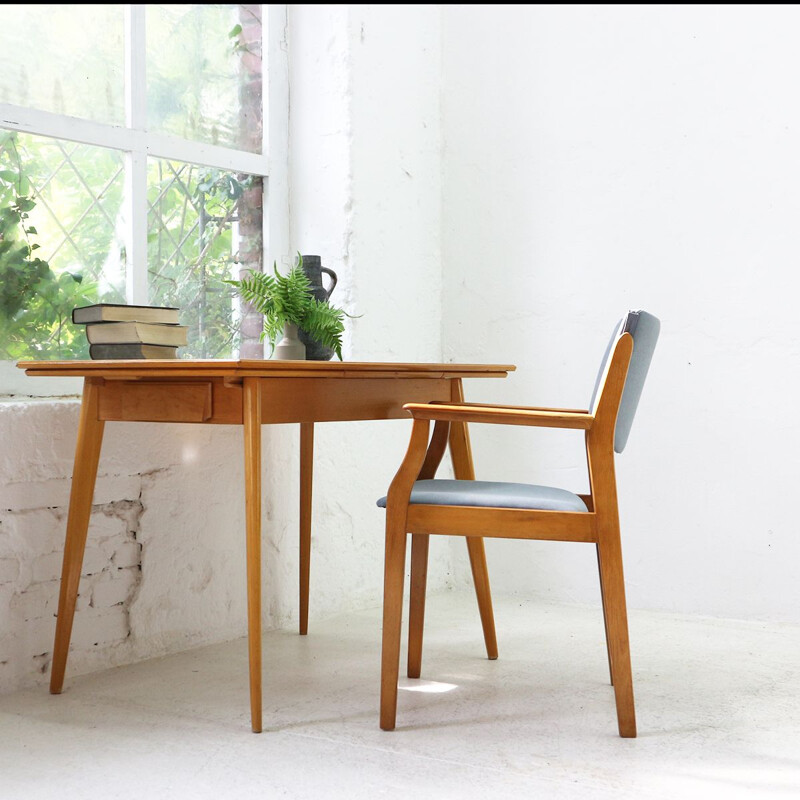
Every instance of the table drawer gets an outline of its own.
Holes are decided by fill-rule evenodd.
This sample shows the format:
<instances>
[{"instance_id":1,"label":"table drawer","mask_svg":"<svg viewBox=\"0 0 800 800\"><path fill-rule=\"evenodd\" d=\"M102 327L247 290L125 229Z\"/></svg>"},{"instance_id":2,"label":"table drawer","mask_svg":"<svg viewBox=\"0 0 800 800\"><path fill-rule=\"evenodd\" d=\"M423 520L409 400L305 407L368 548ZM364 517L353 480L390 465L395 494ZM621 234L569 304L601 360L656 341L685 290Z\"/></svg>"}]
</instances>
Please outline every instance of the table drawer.
<instances>
[{"instance_id":1,"label":"table drawer","mask_svg":"<svg viewBox=\"0 0 800 800\"><path fill-rule=\"evenodd\" d=\"M151 381L131 382L108 381L100 388L98 400L98 419L108 421L194 422L205 422L213 415L212 381L194 382L183 382Z\"/></svg>"}]
</instances>

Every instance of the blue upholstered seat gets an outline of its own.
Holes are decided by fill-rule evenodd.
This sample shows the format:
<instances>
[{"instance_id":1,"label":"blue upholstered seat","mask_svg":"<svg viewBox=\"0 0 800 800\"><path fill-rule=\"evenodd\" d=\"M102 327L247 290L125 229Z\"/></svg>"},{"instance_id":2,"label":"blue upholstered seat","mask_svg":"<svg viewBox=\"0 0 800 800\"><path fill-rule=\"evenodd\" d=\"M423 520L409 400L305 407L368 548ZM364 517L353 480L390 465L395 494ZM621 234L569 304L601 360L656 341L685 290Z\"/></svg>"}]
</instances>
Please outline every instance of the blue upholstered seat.
<instances>
[{"instance_id":1,"label":"blue upholstered seat","mask_svg":"<svg viewBox=\"0 0 800 800\"><path fill-rule=\"evenodd\" d=\"M411 493L410 504L490 507L562 511L587 512L587 507L578 495L562 489L552 487L514 483L467 480L434 479L416 481ZM382 497L376 502L379 507L386 508L386 497Z\"/></svg>"}]
</instances>

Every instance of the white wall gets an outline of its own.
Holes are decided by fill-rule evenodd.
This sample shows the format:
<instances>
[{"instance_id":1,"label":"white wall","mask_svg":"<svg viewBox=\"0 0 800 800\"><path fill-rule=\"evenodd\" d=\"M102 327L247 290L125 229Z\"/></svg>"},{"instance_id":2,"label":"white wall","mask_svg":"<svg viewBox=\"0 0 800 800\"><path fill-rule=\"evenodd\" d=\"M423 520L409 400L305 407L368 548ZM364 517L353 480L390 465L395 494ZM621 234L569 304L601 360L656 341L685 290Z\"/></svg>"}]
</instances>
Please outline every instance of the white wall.
<instances>
[{"instance_id":1,"label":"white wall","mask_svg":"<svg viewBox=\"0 0 800 800\"><path fill-rule=\"evenodd\" d=\"M290 130L291 251L321 255L323 265L337 272L338 283L330 300L357 317L347 320L344 354L349 361L439 361L441 357L441 273L440 13L439 6L300 5L289 8L291 109ZM312 587L315 560L324 559L331 579L319 578L317 593L324 608L343 609L381 603L384 512L374 504L386 491L409 442L410 420L320 425L316 427L315 528L312 561ZM461 565L446 541L432 544L430 586L435 589L450 585Z\"/></svg>"},{"instance_id":2,"label":"white wall","mask_svg":"<svg viewBox=\"0 0 800 800\"><path fill-rule=\"evenodd\" d=\"M662 334L627 450L617 460L628 592L630 605L734 617L800 621L800 539L792 505L798 472L798 421L790 410L799 388L797 301L800 284L800 163L797 143L800 103L794 80L800 68L796 37L800 11L796 6L460 6L445 6L443 59L444 219L444 348L448 359L516 362L519 371L503 384L487 384L480 397L502 402L574 406L588 405L595 373L613 324L629 306L647 309L662 319ZM491 542L487 544L494 589L578 602L597 602L594 554L580 545ZM480 476L527 480L581 490L587 487L580 435L486 430L473 431Z\"/></svg>"}]
</instances>

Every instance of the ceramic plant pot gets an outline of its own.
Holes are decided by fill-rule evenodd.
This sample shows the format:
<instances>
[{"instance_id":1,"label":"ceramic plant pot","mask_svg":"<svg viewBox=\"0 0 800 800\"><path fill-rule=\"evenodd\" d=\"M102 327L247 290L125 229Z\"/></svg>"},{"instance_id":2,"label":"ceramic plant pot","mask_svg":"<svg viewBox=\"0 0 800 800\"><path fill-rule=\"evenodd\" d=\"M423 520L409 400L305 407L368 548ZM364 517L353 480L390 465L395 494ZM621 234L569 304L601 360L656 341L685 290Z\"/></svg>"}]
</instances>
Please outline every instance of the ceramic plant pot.
<instances>
[{"instance_id":1,"label":"ceramic plant pot","mask_svg":"<svg viewBox=\"0 0 800 800\"><path fill-rule=\"evenodd\" d=\"M297 325L288 322L284 324L283 339L276 344L272 357L278 360L306 360L306 346L299 338Z\"/></svg>"}]
</instances>

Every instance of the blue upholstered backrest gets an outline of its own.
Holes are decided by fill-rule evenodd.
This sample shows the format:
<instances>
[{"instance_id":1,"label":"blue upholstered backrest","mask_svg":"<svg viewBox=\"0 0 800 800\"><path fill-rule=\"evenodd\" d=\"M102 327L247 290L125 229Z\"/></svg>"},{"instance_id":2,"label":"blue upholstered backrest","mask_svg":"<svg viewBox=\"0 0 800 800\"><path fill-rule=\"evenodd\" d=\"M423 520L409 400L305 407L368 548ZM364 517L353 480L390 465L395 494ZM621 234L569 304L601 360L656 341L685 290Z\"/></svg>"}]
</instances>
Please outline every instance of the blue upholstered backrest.
<instances>
[{"instance_id":1,"label":"blue upholstered backrest","mask_svg":"<svg viewBox=\"0 0 800 800\"><path fill-rule=\"evenodd\" d=\"M630 333L634 340L634 346L618 413L615 430L614 450L619 454L623 451L627 441L660 330L660 319L642 310L629 312L616 326L605 352L595 384L590 404L590 411L594 413L610 355L617 340L623 333Z\"/></svg>"}]
</instances>

